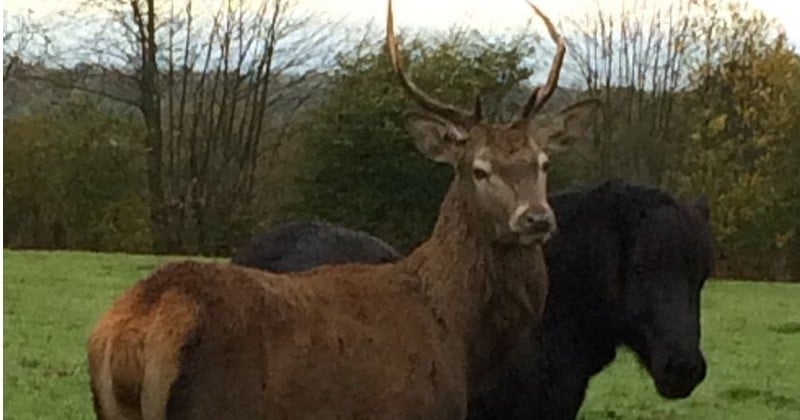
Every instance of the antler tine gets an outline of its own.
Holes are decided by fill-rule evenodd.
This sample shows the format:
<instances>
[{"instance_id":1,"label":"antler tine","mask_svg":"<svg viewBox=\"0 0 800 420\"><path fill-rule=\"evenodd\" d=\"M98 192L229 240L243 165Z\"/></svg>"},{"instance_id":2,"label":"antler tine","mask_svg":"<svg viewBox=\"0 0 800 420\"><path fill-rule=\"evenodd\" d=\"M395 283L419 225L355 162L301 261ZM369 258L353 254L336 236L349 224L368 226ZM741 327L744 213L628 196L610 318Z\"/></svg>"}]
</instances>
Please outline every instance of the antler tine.
<instances>
[{"instance_id":1,"label":"antler tine","mask_svg":"<svg viewBox=\"0 0 800 420\"><path fill-rule=\"evenodd\" d=\"M526 0L526 1L533 9L536 14L542 19L546 26L550 36L557 45L556 53L548 75L548 79L544 85L535 88L522 110L521 114L521 118L526 118L539 111L554 93L557 86L566 51L566 43L563 37L557 31L554 24L551 21L538 7Z\"/></svg>"},{"instance_id":2,"label":"antler tine","mask_svg":"<svg viewBox=\"0 0 800 420\"><path fill-rule=\"evenodd\" d=\"M398 42L394 33L394 28L392 6L392 1L388 0L388 8L386 30L386 41L388 50L394 71L399 78L404 89L421 107L441 117L443 117L453 122L468 125L477 121L480 117L454 106L440 102L431 97L419 88L408 78L403 69L402 62L398 47Z\"/></svg>"}]
</instances>

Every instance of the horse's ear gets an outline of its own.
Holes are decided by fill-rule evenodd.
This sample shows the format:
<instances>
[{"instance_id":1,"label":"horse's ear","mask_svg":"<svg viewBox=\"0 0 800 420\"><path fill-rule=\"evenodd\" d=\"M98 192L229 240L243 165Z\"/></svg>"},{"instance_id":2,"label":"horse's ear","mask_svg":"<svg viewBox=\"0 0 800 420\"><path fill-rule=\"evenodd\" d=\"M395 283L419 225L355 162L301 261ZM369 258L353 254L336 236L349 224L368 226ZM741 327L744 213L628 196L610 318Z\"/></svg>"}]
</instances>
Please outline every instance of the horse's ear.
<instances>
[{"instance_id":1,"label":"horse's ear","mask_svg":"<svg viewBox=\"0 0 800 420\"><path fill-rule=\"evenodd\" d=\"M703 194L693 200L692 199L692 204L702 215L707 222L710 217L710 207L707 195Z\"/></svg>"}]
</instances>

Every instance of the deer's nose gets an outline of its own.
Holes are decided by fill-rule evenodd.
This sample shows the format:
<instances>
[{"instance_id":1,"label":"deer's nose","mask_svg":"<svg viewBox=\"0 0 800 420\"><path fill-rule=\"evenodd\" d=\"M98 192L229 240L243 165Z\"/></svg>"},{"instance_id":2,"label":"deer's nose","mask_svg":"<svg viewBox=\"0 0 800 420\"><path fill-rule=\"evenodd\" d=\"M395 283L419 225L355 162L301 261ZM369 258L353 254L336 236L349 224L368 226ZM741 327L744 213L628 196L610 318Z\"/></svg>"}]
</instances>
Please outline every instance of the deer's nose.
<instances>
[{"instance_id":1,"label":"deer's nose","mask_svg":"<svg viewBox=\"0 0 800 420\"><path fill-rule=\"evenodd\" d=\"M521 214L518 224L522 231L530 233L549 233L554 229L555 224L550 211L546 208L542 206L531 206Z\"/></svg>"}]
</instances>

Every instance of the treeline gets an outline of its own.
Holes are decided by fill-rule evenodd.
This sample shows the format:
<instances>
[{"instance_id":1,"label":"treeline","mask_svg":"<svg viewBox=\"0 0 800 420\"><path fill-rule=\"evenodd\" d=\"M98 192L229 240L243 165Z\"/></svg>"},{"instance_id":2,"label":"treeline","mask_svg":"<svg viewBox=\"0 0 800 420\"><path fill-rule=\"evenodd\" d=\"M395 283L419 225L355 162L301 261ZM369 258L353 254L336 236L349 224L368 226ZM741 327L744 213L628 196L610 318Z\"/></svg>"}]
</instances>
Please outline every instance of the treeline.
<instances>
[{"instance_id":1,"label":"treeline","mask_svg":"<svg viewBox=\"0 0 800 420\"><path fill-rule=\"evenodd\" d=\"M108 29L127 34L126 40L102 51L132 59L116 66L102 60L67 70L46 69L18 48L25 43L5 42L4 155L5 247L72 248L112 251L227 255L251 235L285 219L319 218L372 232L406 252L428 235L451 173L419 156L402 126L401 113L412 106L397 84L383 49L382 28L369 28L351 42L338 27L323 27L311 17L294 14L290 3L272 0L251 5L244 1L217 11L209 25L199 25L191 7L160 8L145 0L120 6L94 5L109 14ZM680 197L708 194L719 251L717 276L783 280L800 278L800 58L773 21L739 3L674 1L653 13L630 8L618 13L596 12L561 26L571 40L561 88L547 108L556 108L575 97L600 96L606 104L591 142L555 160L550 190L616 177L659 185ZM510 37L490 38L474 31L454 29L444 34L402 33L407 68L418 85L441 99L467 106L480 93L487 115L496 122L509 119L531 92L530 78L547 69L553 52L550 43L532 38L532 28ZM342 38L333 62L320 62L322 42L334 34ZM17 40L45 31L37 25L19 25Z\"/></svg>"}]
</instances>

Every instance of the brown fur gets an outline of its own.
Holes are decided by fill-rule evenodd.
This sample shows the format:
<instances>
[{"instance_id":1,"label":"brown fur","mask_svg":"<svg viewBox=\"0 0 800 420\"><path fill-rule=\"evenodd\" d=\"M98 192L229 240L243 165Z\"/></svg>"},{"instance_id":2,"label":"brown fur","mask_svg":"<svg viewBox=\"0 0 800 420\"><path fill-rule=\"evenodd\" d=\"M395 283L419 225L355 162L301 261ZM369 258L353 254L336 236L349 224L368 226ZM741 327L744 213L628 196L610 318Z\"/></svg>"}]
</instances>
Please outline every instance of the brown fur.
<instances>
[{"instance_id":1,"label":"brown fur","mask_svg":"<svg viewBox=\"0 0 800 420\"><path fill-rule=\"evenodd\" d=\"M177 374L179 350L186 337L186 332L195 327L197 307L194 300L176 290L167 290L159 296L156 302L144 300L146 293L146 281L135 286L120 298L96 325L90 336L88 344L89 369L95 410L99 418L106 419L120 418L133 419L154 418L143 411L152 406L164 405L167 397L152 391L172 385L169 377ZM163 379L170 382L160 383Z\"/></svg>"},{"instance_id":2,"label":"brown fur","mask_svg":"<svg viewBox=\"0 0 800 420\"><path fill-rule=\"evenodd\" d=\"M451 164L456 175L444 200L432 236L408 257L394 264L325 266L302 273L283 275L224 264L176 263L167 265L132 288L103 317L89 339L88 357L96 411L100 419L376 419L464 419L469 395L475 392L520 338L541 318L548 285L540 243L552 233L556 223L546 198L546 151L566 148L585 135L588 118L600 104L593 100L575 103L551 117L530 118L527 105L524 118L511 124L491 124L431 100L406 79L400 66L389 3L387 35L391 59L404 87L427 112L410 112L406 122L419 150L432 160ZM549 94L535 94L533 104L540 106ZM543 91L555 87L555 77ZM537 9L554 35L552 25Z\"/></svg>"},{"instance_id":3,"label":"brown fur","mask_svg":"<svg viewBox=\"0 0 800 420\"><path fill-rule=\"evenodd\" d=\"M224 264L170 263L133 287L103 316L89 339L90 374L99 419L206 418L210 419L313 418L464 418L468 391L542 311L546 285L541 258L520 258L523 252L541 257L539 246L493 245L472 232L474 208L458 194L458 182L453 183L432 238L398 264L329 266L294 275L301 279Z\"/></svg>"}]
</instances>

